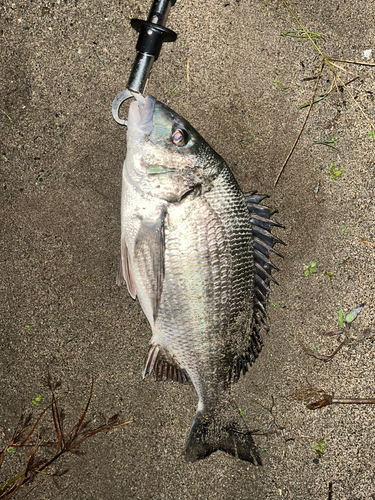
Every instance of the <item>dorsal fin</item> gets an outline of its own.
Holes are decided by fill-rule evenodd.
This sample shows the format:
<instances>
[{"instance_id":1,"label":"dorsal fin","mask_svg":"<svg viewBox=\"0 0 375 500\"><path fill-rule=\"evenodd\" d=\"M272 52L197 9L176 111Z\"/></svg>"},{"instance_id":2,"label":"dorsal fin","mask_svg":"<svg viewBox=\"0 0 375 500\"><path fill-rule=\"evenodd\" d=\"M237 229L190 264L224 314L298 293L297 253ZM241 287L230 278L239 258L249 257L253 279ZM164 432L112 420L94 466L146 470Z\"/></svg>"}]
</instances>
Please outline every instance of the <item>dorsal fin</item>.
<instances>
[{"instance_id":1,"label":"dorsal fin","mask_svg":"<svg viewBox=\"0 0 375 500\"><path fill-rule=\"evenodd\" d=\"M260 332L267 319L266 307L268 294L270 290L269 286L271 281L277 283L272 274L272 270L279 270L270 260L269 256L270 252L282 257L274 248L275 243L284 244L282 241L271 233L271 227L284 227L272 220L271 216L276 212L263 205L258 204L268 196L255 194L254 192L244 195L248 210L250 214L254 238L253 242L254 246L254 290L252 326L249 341L248 350L239 356L236 360L233 372L233 379L236 380L240 377L241 371L244 375L248 370L248 365L252 365L262 349L262 343Z\"/></svg>"},{"instance_id":2,"label":"dorsal fin","mask_svg":"<svg viewBox=\"0 0 375 500\"><path fill-rule=\"evenodd\" d=\"M157 345L151 345L147 356L144 362L143 373L142 372L143 379L147 373L153 373L156 381L165 380L171 380L182 383L189 382L189 377L185 370L181 369L169 354L169 353Z\"/></svg>"},{"instance_id":3,"label":"dorsal fin","mask_svg":"<svg viewBox=\"0 0 375 500\"><path fill-rule=\"evenodd\" d=\"M255 262L254 269L254 282L255 286L254 313L260 312L262 316L265 316L265 307L269 290L270 281L277 283L272 274L273 269L279 270L269 259L270 251L280 256L282 256L274 250L275 243L286 244L270 232L272 227L284 227L270 218L274 212L269 208L258 204L264 199L268 197L254 192L244 195L248 210L250 214L254 238L254 258ZM263 305L262 309L259 304Z\"/></svg>"}]
</instances>

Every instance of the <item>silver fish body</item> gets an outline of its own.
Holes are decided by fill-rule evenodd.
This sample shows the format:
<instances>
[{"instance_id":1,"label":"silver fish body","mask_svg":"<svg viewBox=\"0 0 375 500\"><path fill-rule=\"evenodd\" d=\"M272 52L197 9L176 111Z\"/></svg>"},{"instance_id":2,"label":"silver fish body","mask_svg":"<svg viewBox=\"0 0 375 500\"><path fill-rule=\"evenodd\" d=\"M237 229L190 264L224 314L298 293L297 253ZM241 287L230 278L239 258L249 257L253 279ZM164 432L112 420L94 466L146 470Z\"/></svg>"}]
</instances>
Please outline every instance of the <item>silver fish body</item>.
<instances>
[{"instance_id":1,"label":"silver fish body","mask_svg":"<svg viewBox=\"0 0 375 500\"><path fill-rule=\"evenodd\" d=\"M270 234L269 209L258 204L262 197L252 195L246 199L225 162L185 120L151 96L144 99L140 97L130 107L128 123L127 152L123 172L121 217L122 223L121 258L117 283L125 281L132 297L138 299L152 329L149 353L144 364L143 375L153 372L157 380L192 381L199 399L197 411L186 445L186 458L193 461L220 449L248 461L261 463L250 433L230 396L230 384L254 361L261 349L259 332L272 266L268 257L275 240Z\"/></svg>"}]
</instances>

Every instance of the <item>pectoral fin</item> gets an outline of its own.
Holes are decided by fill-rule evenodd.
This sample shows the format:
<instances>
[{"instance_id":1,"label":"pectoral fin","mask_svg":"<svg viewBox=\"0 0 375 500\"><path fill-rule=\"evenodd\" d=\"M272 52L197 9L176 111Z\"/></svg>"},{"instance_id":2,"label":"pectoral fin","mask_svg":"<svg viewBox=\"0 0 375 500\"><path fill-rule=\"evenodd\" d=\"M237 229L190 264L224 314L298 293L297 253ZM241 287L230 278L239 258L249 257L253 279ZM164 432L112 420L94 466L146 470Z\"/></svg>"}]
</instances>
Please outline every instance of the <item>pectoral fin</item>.
<instances>
[{"instance_id":1,"label":"pectoral fin","mask_svg":"<svg viewBox=\"0 0 375 500\"><path fill-rule=\"evenodd\" d=\"M136 297L136 290L135 283L130 266L129 255L124 235L122 235L121 242L121 253L118 272L116 282L120 286L125 280L130 295L134 300Z\"/></svg>"},{"instance_id":2,"label":"pectoral fin","mask_svg":"<svg viewBox=\"0 0 375 500\"><path fill-rule=\"evenodd\" d=\"M135 241L134 258L139 273L143 276L144 284L151 300L153 311L153 316L156 320L160 304L165 270L164 266L165 250L165 231L164 227L165 213L163 212L158 220L153 220L145 218L143 219Z\"/></svg>"}]
</instances>

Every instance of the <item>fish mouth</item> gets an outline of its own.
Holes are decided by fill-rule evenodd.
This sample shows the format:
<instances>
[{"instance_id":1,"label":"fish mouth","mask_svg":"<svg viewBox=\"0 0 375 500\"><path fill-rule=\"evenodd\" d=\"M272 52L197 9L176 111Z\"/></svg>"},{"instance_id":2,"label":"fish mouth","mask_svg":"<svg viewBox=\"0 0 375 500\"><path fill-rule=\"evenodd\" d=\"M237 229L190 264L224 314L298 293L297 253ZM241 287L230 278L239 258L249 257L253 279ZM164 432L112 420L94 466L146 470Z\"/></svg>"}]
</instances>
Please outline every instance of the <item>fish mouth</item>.
<instances>
[{"instance_id":1,"label":"fish mouth","mask_svg":"<svg viewBox=\"0 0 375 500\"><path fill-rule=\"evenodd\" d=\"M152 133L153 125L153 118L156 99L148 94L145 98L140 94L133 93L135 100L130 105L128 119L128 130L133 140L137 142L141 142ZM175 172L176 170L164 165L143 165L148 175L153 176L163 175Z\"/></svg>"},{"instance_id":2,"label":"fish mouth","mask_svg":"<svg viewBox=\"0 0 375 500\"><path fill-rule=\"evenodd\" d=\"M145 99L141 94L132 93L135 99L130 105L128 117L128 130L133 137L134 138L142 139L151 134L153 126L153 120L154 108L156 99L148 94Z\"/></svg>"}]
</instances>

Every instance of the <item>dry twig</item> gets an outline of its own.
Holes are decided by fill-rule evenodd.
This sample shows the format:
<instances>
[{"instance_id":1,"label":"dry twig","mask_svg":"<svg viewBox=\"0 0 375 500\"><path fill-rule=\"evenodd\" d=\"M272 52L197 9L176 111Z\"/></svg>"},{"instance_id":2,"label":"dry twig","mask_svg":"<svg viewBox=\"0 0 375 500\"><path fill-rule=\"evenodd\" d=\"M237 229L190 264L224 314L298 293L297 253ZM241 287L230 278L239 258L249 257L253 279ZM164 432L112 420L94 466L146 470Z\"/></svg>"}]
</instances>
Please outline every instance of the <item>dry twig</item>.
<instances>
[{"instance_id":1,"label":"dry twig","mask_svg":"<svg viewBox=\"0 0 375 500\"><path fill-rule=\"evenodd\" d=\"M327 393L323 390L318 389L310 385L309 387L302 389L297 390L292 397L296 400L305 402L308 409L313 410L326 406L334 404L375 404L375 398L334 398L334 396Z\"/></svg>"}]
</instances>

